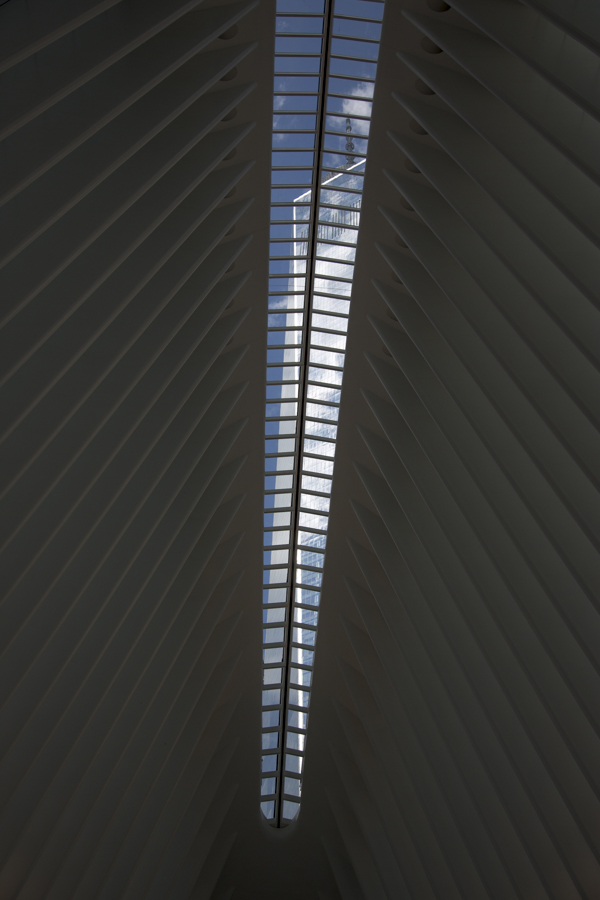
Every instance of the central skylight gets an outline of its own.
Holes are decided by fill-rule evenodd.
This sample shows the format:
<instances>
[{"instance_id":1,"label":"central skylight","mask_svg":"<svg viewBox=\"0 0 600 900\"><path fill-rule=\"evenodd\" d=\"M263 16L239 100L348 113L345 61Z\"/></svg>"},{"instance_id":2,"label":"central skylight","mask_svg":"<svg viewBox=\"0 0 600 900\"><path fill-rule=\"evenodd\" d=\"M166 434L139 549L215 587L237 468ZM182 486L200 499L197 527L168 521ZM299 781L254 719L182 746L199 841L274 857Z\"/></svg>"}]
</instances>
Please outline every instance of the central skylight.
<instances>
[{"instance_id":1,"label":"central skylight","mask_svg":"<svg viewBox=\"0 0 600 900\"><path fill-rule=\"evenodd\" d=\"M275 59L265 445L262 743L261 811L267 820L276 827L290 823L299 813L332 484L348 322L374 84L384 3L366 0L316 0L277 0Z\"/></svg>"}]
</instances>

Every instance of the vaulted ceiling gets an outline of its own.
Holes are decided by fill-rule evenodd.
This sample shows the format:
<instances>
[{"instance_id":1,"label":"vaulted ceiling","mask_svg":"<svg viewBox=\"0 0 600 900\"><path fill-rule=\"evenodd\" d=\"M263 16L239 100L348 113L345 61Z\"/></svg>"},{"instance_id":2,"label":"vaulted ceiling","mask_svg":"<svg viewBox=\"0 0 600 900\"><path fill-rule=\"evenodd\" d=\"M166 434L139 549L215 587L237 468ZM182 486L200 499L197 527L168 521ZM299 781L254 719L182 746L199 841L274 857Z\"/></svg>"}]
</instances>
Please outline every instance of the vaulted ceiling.
<instances>
[{"instance_id":1,"label":"vaulted ceiling","mask_svg":"<svg viewBox=\"0 0 600 900\"><path fill-rule=\"evenodd\" d=\"M594 0L386 0L354 282L300 816L284 830L270 827L260 814L261 627L265 372L275 0L54 0L9 0L0 6L0 406L0 620L0 897L7 900L146 900L312 898L323 900L597 900L600 889L600 628L598 608L600 125L600 16Z\"/></svg>"}]
</instances>

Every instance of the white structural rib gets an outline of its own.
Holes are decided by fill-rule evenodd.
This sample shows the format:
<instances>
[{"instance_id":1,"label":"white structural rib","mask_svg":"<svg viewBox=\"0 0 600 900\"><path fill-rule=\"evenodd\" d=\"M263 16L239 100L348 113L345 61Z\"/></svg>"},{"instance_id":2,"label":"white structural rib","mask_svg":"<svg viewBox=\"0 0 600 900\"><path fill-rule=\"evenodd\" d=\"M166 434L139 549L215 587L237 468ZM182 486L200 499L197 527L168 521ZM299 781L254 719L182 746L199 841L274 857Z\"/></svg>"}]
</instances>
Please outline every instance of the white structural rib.
<instances>
[{"instance_id":1,"label":"white structural rib","mask_svg":"<svg viewBox=\"0 0 600 900\"><path fill-rule=\"evenodd\" d=\"M208 7L190 0L79 3L11 2L0 7L1 172L0 177L0 411L0 751L2 778L0 828L0 895L38 898L186 896L200 876L209 890L226 860L228 842L195 844L207 816L217 828L232 802L231 788L219 792L234 747L225 731L236 701L222 704L237 663L226 650L238 617L221 618L242 574L226 572L243 535L230 533L244 496L238 476L246 459L239 443L247 419L237 411L247 383L234 377L248 347L232 343L249 310L228 309L251 272L227 274L253 237L242 230L227 240L253 199L240 189L254 162L239 151L255 124L244 116L228 124L256 86L235 80L235 71L256 45L224 41L256 4L245 2Z\"/></svg>"},{"instance_id":2,"label":"white structural rib","mask_svg":"<svg viewBox=\"0 0 600 900\"><path fill-rule=\"evenodd\" d=\"M328 802L338 825L337 843L329 832L324 840L342 897L594 898L600 888L599 844L600 664L599 466L600 448L599 304L600 238L598 233L600 133L593 95L600 48L594 41L595 4L519 3L433 2L388 9L383 31L397 36L395 62L389 46L380 64L397 73L386 122L374 116L372 141L384 156L376 195L366 195L362 215L378 238L360 252L348 354L360 384L352 397L356 421L341 427L338 457L348 445L358 480L345 483L357 522L331 524L347 533L349 552L338 557L337 578L345 578L354 615L337 603L352 654L343 646L339 669L352 703L336 703L337 723L331 726ZM591 26L582 41L581 23L587 15Z\"/></svg>"}]
</instances>

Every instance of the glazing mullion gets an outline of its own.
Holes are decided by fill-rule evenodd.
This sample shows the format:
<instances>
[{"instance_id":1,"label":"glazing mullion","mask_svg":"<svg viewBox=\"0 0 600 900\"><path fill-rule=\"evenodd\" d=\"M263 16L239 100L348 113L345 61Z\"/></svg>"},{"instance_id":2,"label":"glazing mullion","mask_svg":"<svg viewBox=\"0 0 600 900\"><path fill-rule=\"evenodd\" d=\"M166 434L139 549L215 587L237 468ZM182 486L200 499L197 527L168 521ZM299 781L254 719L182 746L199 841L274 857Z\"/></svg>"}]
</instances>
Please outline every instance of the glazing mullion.
<instances>
[{"instance_id":1,"label":"glazing mullion","mask_svg":"<svg viewBox=\"0 0 600 900\"><path fill-rule=\"evenodd\" d=\"M369 20L354 16L353 0L336 0L334 19L324 8L325 18L299 13L278 17L278 27L287 33L276 38L274 125L284 126L274 134L269 312L281 315L288 310L301 311L303 319L269 319L269 348L273 348L267 380L273 412L296 412L295 418L279 418L279 435L266 443L265 486L280 490L270 494L273 509L279 497L291 506L284 511L265 514L265 572L277 572L278 561L288 565L272 577L286 580L268 591L266 619L285 641L280 665L271 659L265 669L265 679L278 686L265 688L271 711L278 719L279 744L267 734L266 772L275 772L264 784L272 797L272 822L291 820L299 808L304 753L325 552L346 344L345 338L354 270L354 250L357 238L381 16L383 4L375 2L360 6L371 13ZM317 32L321 37L319 65L312 53ZM295 422L294 438L281 436L291 420ZM280 53L303 49L295 62ZM298 241L300 220L304 223L303 246ZM329 49L331 63L329 77L324 63ZM315 102L315 74L319 74L319 93ZM314 134L302 125L314 124Z\"/></svg>"},{"instance_id":2,"label":"glazing mullion","mask_svg":"<svg viewBox=\"0 0 600 900\"><path fill-rule=\"evenodd\" d=\"M287 92L284 77L276 74L274 85L274 118L271 235L287 239L271 245L269 281L269 311L268 334L267 394L273 402L290 403L290 387L299 395L302 383L308 322L306 317L309 276L307 270L307 249L315 219L316 189L315 166L320 92L295 90L302 85L298 79L286 81L295 89ZM278 494L265 495L265 546L274 547L288 553L287 568L276 588L268 590L265 600L266 617L282 623L276 653L265 659L264 678L278 678L278 686L266 699L280 701L267 711L273 713L271 737L267 731L262 739L267 753L262 762L270 774L263 796L273 798L260 806L271 821L279 821L284 761L281 737L287 685L285 670L290 665L285 652L289 645L291 576L293 545L293 510L298 489L299 435L299 411L282 405L280 411L296 412L295 416L286 419L280 416L271 427L266 419L265 477L273 479L272 470L280 471L288 480L281 483L291 491L285 496L286 510L270 513L267 506L276 507ZM299 40L310 53L315 49L309 32L303 35L301 17L286 16L286 21L278 18L278 35L283 27L285 35L276 38L276 73L296 68L279 51L288 52ZM319 57L301 56L298 67L316 74L321 88L324 44L321 36ZM286 524L285 534L273 539L277 525ZM298 118L291 129L290 109ZM265 582L275 569L265 567ZM313 31L320 31L314 17L310 23ZM276 486L277 481L265 481L265 489ZM279 557L268 555L264 562L275 562ZM281 319L289 310L297 318ZM276 714L281 717L275 733ZM287 221L286 234L281 234ZM314 79L306 84L314 87ZM298 127L308 123L310 128Z\"/></svg>"}]
</instances>

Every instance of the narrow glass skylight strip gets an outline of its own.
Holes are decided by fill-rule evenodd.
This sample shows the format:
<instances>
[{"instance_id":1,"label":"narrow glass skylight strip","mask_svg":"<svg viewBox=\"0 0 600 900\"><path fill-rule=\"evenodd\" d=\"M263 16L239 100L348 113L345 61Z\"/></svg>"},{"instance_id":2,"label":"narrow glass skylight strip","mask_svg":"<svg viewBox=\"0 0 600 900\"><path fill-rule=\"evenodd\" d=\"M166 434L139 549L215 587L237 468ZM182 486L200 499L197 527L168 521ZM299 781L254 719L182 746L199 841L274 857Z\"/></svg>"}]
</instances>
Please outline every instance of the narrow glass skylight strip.
<instances>
[{"instance_id":1,"label":"narrow glass skylight strip","mask_svg":"<svg viewBox=\"0 0 600 900\"><path fill-rule=\"evenodd\" d=\"M353 275L383 3L370 0L336 0L333 14L323 0L277 0L274 98L267 371L263 609L263 679L261 811L273 825L285 825L297 816L299 809L330 501Z\"/></svg>"}]
</instances>

